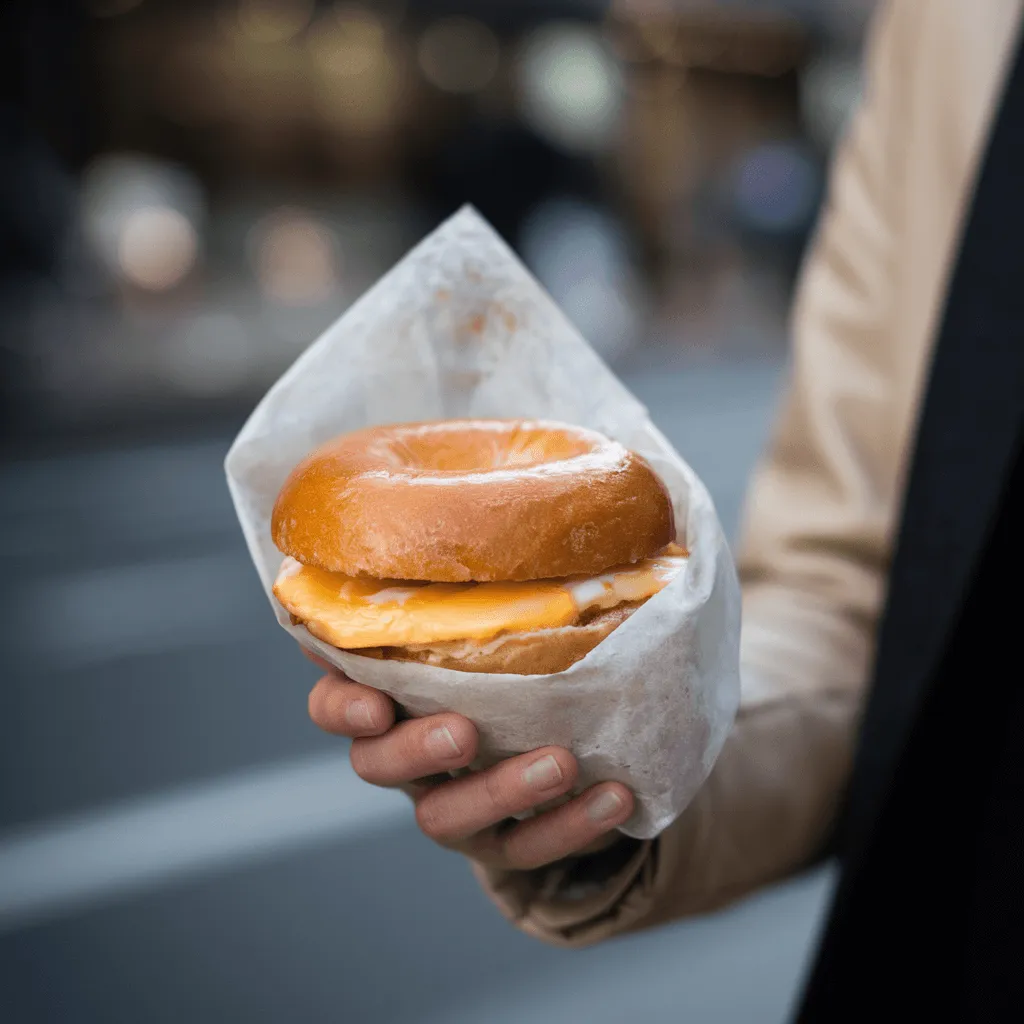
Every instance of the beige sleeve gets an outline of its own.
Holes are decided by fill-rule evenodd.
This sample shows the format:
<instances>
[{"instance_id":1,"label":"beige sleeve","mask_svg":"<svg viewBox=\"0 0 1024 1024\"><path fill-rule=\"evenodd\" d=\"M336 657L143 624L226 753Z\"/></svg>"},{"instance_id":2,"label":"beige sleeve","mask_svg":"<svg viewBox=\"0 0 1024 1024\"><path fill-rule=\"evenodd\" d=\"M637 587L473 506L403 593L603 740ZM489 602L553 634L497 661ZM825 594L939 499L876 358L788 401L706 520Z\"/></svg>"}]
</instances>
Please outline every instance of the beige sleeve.
<instances>
[{"instance_id":1,"label":"beige sleeve","mask_svg":"<svg viewBox=\"0 0 1024 1024\"><path fill-rule=\"evenodd\" d=\"M869 43L866 93L832 169L828 203L800 283L794 313L792 375L772 441L751 485L738 561L744 589L743 696L738 719L710 776L686 812L657 839L641 843L624 838L608 852L529 873L495 871L475 866L477 876L504 913L526 931L554 944L577 945L716 907L800 868L815 856L827 835L850 765L858 711L870 665L889 555L902 458L895 441L890 404L894 233L898 230L899 139L907 61L913 50L913 4L896 0L878 11Z\"/></svg>"}]
</instances>

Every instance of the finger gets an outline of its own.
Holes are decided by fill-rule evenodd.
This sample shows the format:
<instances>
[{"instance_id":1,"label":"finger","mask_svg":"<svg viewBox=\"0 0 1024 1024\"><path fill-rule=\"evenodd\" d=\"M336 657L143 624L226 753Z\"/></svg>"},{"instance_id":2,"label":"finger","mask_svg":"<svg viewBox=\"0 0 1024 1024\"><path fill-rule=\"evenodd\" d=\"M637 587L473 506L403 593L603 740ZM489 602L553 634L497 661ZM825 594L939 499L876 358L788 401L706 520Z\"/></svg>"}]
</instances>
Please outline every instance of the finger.
<instances>
[{"instance_id":1,"label":"finger","mask_svg":"<svg viewBox=\"0 0 1024 1024\"><path fill-rule=\"evenodd\" d=\"M568 791L576 781L578 771L575 759L569 751L558 747L547 747L509 759L483 771L438 786L423 795L417 803L416 813L419 826L430 838L442 843L457 842L514 815L521 813Z\"/></svg>"},{"instance_id":2,"label":"finger","mask_svg":"<svg viewBox=\"0 0 1024 1024\"><path fill-rule=\"evenodd\" d=\"M488 864L510 870L528 870L546 865L581 852L627 820L634 811L634 799L630 791L620 783L604 783L593 787L571 801L543 814L520 823L506 832L479 837L465 850L472 856Z\"/></svg>"},{"instance_id":3,"label":"finger","mask_svg":"<svg viewBox=\"0 0 1024 1024\"><path fill-rule=\"evenodd\" d=\"M478 744L476 728L470 720L452 713L444 713L425 718L401 722L382 736L354 740L350 753L352 767L361 778L376 785L391 786L412 782L428 776L466 766L475 758Z\"/></svg>"},{"instance_id":4,"label":"finger","mask_svg":"<svg viewBox=\"0 0 1024 1024\"><path fill-rule=\"evenodd\" d=\"M387 731L394 722L394 704L385 694L350 680L344 676L332 674L323 677L315 684L309 695L308 706L310 718L320 728L329 733L352 737L376 736Z\"/></svg>"}]
</instances>

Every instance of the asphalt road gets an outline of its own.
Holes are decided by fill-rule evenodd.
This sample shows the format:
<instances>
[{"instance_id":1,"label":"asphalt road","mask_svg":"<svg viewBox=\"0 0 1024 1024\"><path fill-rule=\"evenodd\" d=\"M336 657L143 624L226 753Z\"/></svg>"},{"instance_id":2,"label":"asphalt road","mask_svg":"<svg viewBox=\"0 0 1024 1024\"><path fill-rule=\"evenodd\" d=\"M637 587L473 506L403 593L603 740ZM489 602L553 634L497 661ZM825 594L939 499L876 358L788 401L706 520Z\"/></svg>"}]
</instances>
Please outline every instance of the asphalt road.
<instances>
[{"instance_id":1,"label":"asphalt road","mask_svg":"<svg viewBox=\"0 0 1024 1024\"><path fill-rule=\"evenodd\" d=\"M719 915L579 953L550 950L508 928L479 893L459 858L435 849L417 835L403 798L364 787L348 770L344 743L319 735L305 717L305 693L315 675L273 623L236 526L220 467L230 437L63 456L0 465L0 630L4 684L0 691L0 1019L6 1022L295 1021L469 1022L612 1021L781 1022L786 1016L829 882L826 874L801 879ZM625 379L709 486L728 533L736 530L744 482L761 445L779 380L779 367L754 364L638 372Z\"/></svg>"}]
</instances>

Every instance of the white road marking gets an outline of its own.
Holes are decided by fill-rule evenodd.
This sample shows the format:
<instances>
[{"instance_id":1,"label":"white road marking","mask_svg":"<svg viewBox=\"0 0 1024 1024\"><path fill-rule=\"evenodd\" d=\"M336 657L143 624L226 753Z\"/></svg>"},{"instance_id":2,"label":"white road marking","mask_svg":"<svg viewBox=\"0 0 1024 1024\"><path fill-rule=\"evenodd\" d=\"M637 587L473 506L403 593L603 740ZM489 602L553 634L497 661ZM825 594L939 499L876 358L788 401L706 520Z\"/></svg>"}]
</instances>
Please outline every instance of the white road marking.
<instances>
[{"instance_id":1,"label":"white road marking","mask_svg":"<svg viewBox=\"0 0 1024 1024\"><path fill-rule=\"evenodd\" d=\"M413 818L411 804L402 793L374 788L355 777L345 754L306 758L31 827L0 835L0 931L8 931L128 894L158 887L169 880L221 866L265 857L326 840L353 840Z\"/></svg>"}]
</instances>

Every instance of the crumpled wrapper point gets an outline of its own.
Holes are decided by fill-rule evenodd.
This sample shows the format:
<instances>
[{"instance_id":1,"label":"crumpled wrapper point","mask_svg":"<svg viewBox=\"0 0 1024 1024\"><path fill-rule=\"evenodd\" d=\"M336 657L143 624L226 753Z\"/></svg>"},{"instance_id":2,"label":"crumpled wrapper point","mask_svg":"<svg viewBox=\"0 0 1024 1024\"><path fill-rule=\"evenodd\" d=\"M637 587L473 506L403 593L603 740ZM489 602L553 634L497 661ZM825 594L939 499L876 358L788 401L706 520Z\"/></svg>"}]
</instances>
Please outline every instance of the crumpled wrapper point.
<instances>
[{"instance_id":1,"label":"crumpled wrapper point","mask_svg":"<svg viewBox=\"0 0 1024 1024\"><path fill-rule=\"evenodd\" d=\"M651 422L644 407L609 370L508 247L475 210L466 206L420 243L319 338L271 388L238 435L225 460L228 483L251 555L279 623L301 644L358 681L388 693L414 717L449 710L470 717L480 731L480 765L551 743L572 749L580 764L579 790L599 781L618 780L634 790L638 808L620 831L640 839L656 836L684 810L710 771L733 720L739 700L740 597L734 565L710 496L696 475ZM290 471L309 451L334 436L370 425L458 417L548 418L595 429L645 456L672 494L679 541L691 551L685 571L566 672L542 676L466 673L410 662L377 660L339 651L292 624L271 589L283 556L272 543L269 524L275 497Z\"/></svg>"}]
</instances>

